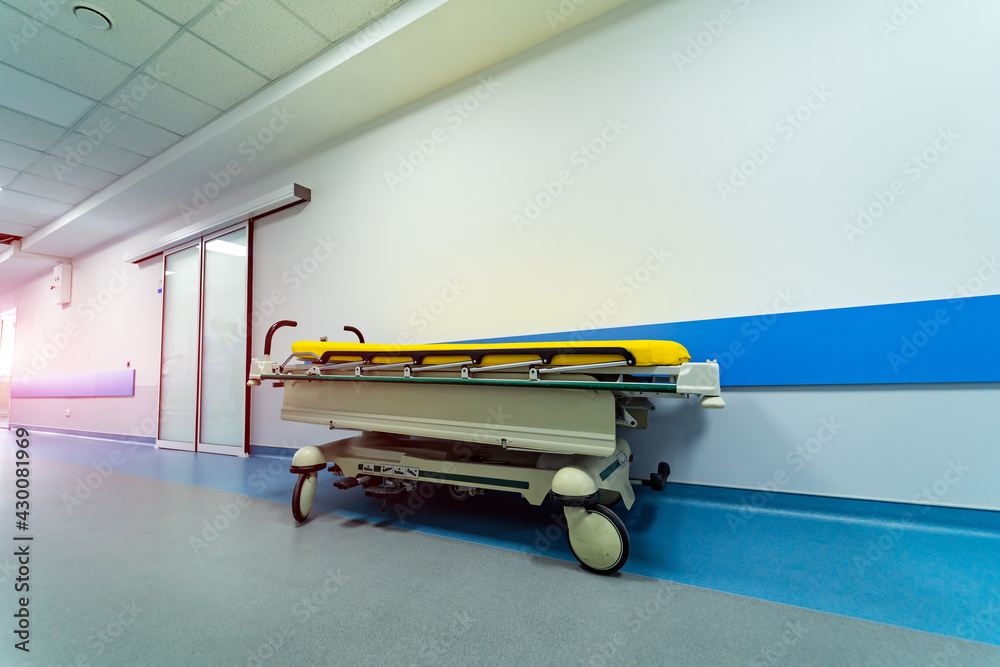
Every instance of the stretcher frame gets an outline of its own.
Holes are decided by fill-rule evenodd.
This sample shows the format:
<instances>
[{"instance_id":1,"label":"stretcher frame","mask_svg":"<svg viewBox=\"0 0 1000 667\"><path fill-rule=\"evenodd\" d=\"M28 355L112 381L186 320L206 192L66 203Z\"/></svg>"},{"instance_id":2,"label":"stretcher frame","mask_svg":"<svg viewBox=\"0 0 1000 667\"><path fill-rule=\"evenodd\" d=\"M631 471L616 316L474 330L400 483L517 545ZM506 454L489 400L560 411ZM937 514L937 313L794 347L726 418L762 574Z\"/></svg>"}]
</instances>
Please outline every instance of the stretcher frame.
<instances>
[{"instance_id":1,"label":"stretcher frame","mask_svg":"<svg viewBox=\"0 0 1000 667\"><path fill-rule=\"evenodd\" d=\"M628 557L629 538L622 522L607 506L621 501L627 510L634 504L634 484L662 490L670 467L661 462L648 479L629 479L632 450L615 428L646 428L653 397L685 398L698 396L704 408L723 408L717 362L685 363L674 366L633 366L624 348L558 348L558 354L618 354L623 360L552 366L553 348L534 350L539 359L486 366L475 365L488 351L456 348L448 354L469 356L469 360L423 365L421 355L401 352L409 360L393 363L372 363L386 353L329 350L325 354L293 353L280 364L269 359L270 338L278 324L267 334L264 360L253 360L248 385L269 381L284 388L281 419L361 431L363 435L299 449L289 470L299 476L293 495L293 516L300 522L307 519L315 497L318 472L327 468L343 478L334 483L340 488L363 487L367 496L384 499L383 507L424 483L443 485L460 501L488 490L517 492L534 506L551 497L565 509L570 548L587 569L605 574L618 570ZM333 356L358 356L354 361L332 361ZM532 354L530 347L503 354ZM500 417L485 415L498 409Z\"/></svg>"}]
</instances>

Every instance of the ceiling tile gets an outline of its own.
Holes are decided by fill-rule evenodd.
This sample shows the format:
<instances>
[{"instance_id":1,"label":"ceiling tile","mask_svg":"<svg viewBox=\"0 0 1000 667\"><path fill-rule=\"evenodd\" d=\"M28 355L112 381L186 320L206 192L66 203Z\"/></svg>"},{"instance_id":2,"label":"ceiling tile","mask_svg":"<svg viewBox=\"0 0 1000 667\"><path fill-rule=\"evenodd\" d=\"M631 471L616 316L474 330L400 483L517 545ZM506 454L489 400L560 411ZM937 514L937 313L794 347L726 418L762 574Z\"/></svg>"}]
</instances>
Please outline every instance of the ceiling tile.
<instances>
[{"instance_id":1,"label":"ceiling tile","mask_svg":"<svg viewBox=\"0 0 1000 667\"><path fill-rule=\"evenodd\" d=\"M0 138L10 142L44 151L65 133L65 129L55 125L29 117L6 108L0 107Z\"/></svg>"},{"instance_id":2,"label":"ceiling tile","mask_svg":"<svg viewBox=\"0 0 1000 667\"><path fill-rule=\"evenodd\" d=\"M284 4L332 42L337 41L350 34L373 19L383 14L394 5L399 4L400 0L328 0L324 3L313 0L283 0Z\"/></svg>"},{"instance_id":3,"label":"ceiling tile","mask_svg":"<svg viewBox=\"0 0 1000 667\"><path fill-rule=\"evenodd\" d=\"M155 156L179 140L180 136L135 117L103 105L96 109L75 129L79 132L86 133L90 136L101 136L109 143L148 157Z\"/></svg>"},{"instance_id":4,"label":"ceiling tile","mask_svg":"<svg viewBox=\"0 0 1000 667\"><path fill-rule=\"evenodd\" d=\"M43 224L48 222L72 209L73 205L15 191L7 188L0 190L0 218L7 220L28 224L37 224L31 220L41 220Z\"/></svg>"},{"instance_id":5,"label":"ceiling tile","mask_svg":"<svg viewBox=\"0 0 1000 667\"><path fill-rule=\"evenodd\" d=\"M69 167L79 163L119 175L127 173L146 161L146 157L105 142L99 143L79 133L74 133L51 147L47 152L64 160Z\"/></svg>"},{"instance_id":6,"label":"ceiling tile","mask_svg":"<svg viewBox=\"0 0 1000 667\"><path fill-rule=\"evenodd\" d=\"M5 167L0 167L0 188L5 187L21 172L18 170Z\"/></svg>"},{"instance_id":7,"label":"ceiling tile","mask_svg":"<svg viewBox=\"0 0 1000 667\"><path fill-rule=\"evenodd\" d=\"M214 0L144 0L145 4L155 8L179 23L185 24L198 14ZM239 0L222 0L220 6L224 6L227 3L233 3Z\"/></svg>"},{"instance_id":8,"label":"ceiling tile","mask_svg":"<svg viewBox=\"0 0 1000 667\"><path fill-rule=\"evenodd\" d=\"M71 204L77 204L90 195L94 191L62 182L45 178L33 174L23 173L7 188L13 190Z\"/></svg>"},{"instance_id":9,"label":"ceiling tile","mask_svg":"<svg viewBox=\"0 0 1000 667\"><path fill-rule=\"evenodd\" d=\"M20 171L27 167L27 166L42 153L38 151L5 141L0 140L0 166L11 168Z\"/></svg>"},{"instance_id":10,"label":"ceiling tile","mask_svg":"<svg viewBox=\"0 0 1000 667\"><path fill-rule=\"evenodd\" d=\"M224 13L216 12L210 13L196 23L192 30L237 59L272 79L277 78L327 46L328 42L322 39L285 9L271 0L243 0Z\"/></svg>"},{"instance_id":11,"label":"ceiling tile","mask_svg":"<svg viewBox=\"0 0 1000 667\"><path fill-rule=\"evenodd\" d=\"M30 40L18 32L11 32L0 39L0 61L97 100L102 99L131 74L134 69L77 41L51 28L41 26ZM24 14L0 2L0 25L33 25Z\"/></svg>"},{"instance_id":12,"label":"ceiling tile","mask_svg":"<svg viewBox=\"0 0 1000 667\"><path fill-rule=\"evenodd\" d=\"M169 46L165 52L155 60L155 66L147 70L150 74L199 99L221 109L227 109L268 83L268 80L252 71L220 51L189 33L185 33Z\"/></svg>"},{"instance_id":13,"label":"ceiling tile","mask_svg":"<svg viewBox=\"0 0 1000 667\"><path fill-rule=\"evenodd\" d=\"M39 227L22 224L6 220L0 219L0 233L9 234L25 237L38 230Z\"/></svg>"},{"instance_id":14,"label":"ceiling tile","mask_svg":"<svg viewBox=\"0 0 1000 667\"><path fill-rule=\"evenodd\" d=\"M68 128L94 106L95 101L0 63L0 105L13 109L34 117Z\"/></svg>"},{"instance_id":15,"label":"ceiling tile","mask_svg":"<svg viewBox=\"0 0 1000 667\"><path fill-rule=\"evenodd\" d=\"M44 0L3 0L8 4L17 8L62 32L134 67L138 67L167 42L179 28L176 24L164 18L147 7L133 0L101 0L97 6L112 20L113 29L105 31L89 27L76 18L72 10L73 3Z\"/></svg>"},{"instance_id":16,"label":"ceiling tile","mask_svg":"<svg viewBox=\"0 0 1000 667\"><path fill-rule=\"evenodd\" d=\"M27 170L36 175L92 190L101 190L119 177L115 174L81 164L69 164L56 156L45 154Z\"/></svg>"},{"instance_id":17,"label":"ceiling tile","mask_svg":"<svg viewBox=\"0 0 1000 667\"><path fill-rule=\"evenodd\" d=\"M195 130L220 113L219 110L191 97L164 84L159 84L149 92L145 101L130 111L130 113L154 124L183 136Z\"/></svg>"}]
</instances>

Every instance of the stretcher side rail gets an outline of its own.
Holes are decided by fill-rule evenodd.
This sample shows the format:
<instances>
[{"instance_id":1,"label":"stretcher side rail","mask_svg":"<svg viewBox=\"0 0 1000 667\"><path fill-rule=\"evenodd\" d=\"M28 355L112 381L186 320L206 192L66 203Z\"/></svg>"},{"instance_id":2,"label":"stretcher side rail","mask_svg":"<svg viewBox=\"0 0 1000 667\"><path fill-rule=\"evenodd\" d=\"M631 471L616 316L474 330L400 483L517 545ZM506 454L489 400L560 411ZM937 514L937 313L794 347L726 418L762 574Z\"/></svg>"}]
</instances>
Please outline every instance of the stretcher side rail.
<instances>
[{"instance_id":1,"label":"stretcher side rail","mask_svg":"<svg viewBox=\"0 0 1000 667\"><path fill-rule=\"evenodd\" d=\"M540 362L526 362L488 367L469 368L469 362L454 362L420 367L408 362L370 365L360 361L335 364L310 363L284 367L263 368L255 364L250 374L250 384L258 384L262 380L281 382L290 380L323 381L387 382L425 384L452 384L476 386L536 387L599 390L640 395L689 397L693 395L702 397L702 407L721 408L725 405L721 395L718 364L714 362L688 362L678 366L638 367L623 366L615 361L564 367L540 366ZM511 371L517 368L526 369L526 373L503 373L512 377L502 379L473 377L470 372ZM586 374L587 380L542 380L540 374ZM461 371L455 377L420 377L414 374L430 370ZM616 380L594 379L593 374L600 378L617 376ZM389 371L402 371L402 375L384 375ZM666 382L657 380L664 377Z\"/></svg>"},{"instance_id":2,"label":"stretcher side rail","mask_svg":"<svg viewBox=\"0 0 1000 667\"><path fill-rule=\"evenodd\" d=\"M467 378L457 377L452 378L426 377L380 376L319 374L315 375L301 374L265 374L260 376L260 380L291 381L289 380L310 382L317 381L380 382L422 384L443 384L477 386L490 386L595 390L625 391L635 394L677 394L677 383L612 382L590 381L558 381L540 380Z\"/></svg>"},{"instance_id":3,"label":"stretcher side rail","mask_svg":"<svg viewBox=\"0 0 1000 667\"><path fill-rule=\"evenodd\" d=\"M542 363L548 365L555 356L580 354L587 355L620 355L628 366L634 366L636 362L635 355L625 347L603 346L599 347L530 347L518 348L514 351L506 348L477 348L467 349L460 347L449 349L445 352L436 350L408 350L402 349L397 352L382 350L328 350L323 352L320 361L325 364L333 357L358 357L369 364L377 357L408 357L420 364L426 357L455 356L468 356L473 365L480 365L484 357L508 355L515 353L519 356L538 355Z\"/></svg>"}]
</instances>

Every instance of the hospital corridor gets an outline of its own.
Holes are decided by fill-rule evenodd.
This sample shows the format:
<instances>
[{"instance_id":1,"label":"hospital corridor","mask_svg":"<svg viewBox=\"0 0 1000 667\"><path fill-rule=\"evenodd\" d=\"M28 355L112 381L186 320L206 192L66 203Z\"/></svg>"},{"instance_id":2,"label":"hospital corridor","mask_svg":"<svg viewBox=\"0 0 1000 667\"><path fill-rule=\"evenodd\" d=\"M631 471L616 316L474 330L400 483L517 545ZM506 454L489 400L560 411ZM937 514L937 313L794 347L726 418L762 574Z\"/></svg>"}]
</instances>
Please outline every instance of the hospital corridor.
<instances>
[{"instance_id":1,"label":"hospital corridor","mask_svg":"<svg viewBox=\"0 0 1000 667\"><path fill-rule=\"evenodd\" d=\"M0 465L2 665L375 665L1000 666L1000 410L998 190L990 185L1000 144L1000 93L981 84L996 77L1000 7L981 3L635 0L0 0Z\"/></svg>"}]
</instances>

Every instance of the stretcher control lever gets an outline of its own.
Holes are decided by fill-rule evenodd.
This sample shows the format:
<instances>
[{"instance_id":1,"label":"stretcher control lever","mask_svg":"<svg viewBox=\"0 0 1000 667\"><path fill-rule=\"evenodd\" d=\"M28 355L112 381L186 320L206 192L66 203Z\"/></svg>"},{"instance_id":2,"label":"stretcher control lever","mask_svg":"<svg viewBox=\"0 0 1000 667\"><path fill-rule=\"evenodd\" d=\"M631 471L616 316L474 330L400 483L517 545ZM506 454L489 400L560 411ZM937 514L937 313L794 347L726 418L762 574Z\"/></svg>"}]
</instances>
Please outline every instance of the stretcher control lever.
<instances>
[{"instance_id":1,"label":"stretcher control lever","mask_svg":"<svg viewBox=\"0 0 1000 667\"><path fill-rule=\"evenodd\" d=\"M353 477L347 477L337 480L333 484L336 488L344 490L361 485L367 487L372 482L372 478L366 474L361 476Z\"/></svg>"},{"instance_id":2,"label":"stretcher control lever","mask_svg":"<svg viewBox=\"0 0 1000 667\"><path fill-rule=\"evenodd\" d=\"M666 481L670 473L670 466L665 462L659 462L656 473L651 473L648 479L644 480L634 479L630 479L631 483L649 487L655 491L660 491L664 490Z\"/></svg>"}]
</instances>

